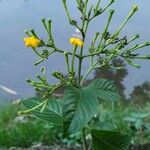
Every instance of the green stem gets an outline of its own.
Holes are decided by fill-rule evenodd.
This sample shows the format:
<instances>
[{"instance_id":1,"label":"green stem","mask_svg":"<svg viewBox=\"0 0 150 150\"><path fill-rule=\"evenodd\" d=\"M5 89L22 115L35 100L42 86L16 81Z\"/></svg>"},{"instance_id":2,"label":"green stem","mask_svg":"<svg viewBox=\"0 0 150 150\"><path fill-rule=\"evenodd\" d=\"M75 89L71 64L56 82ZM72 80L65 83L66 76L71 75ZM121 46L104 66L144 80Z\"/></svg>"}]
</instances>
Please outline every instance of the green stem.
<instances>
[{"instance_id":1,"label":"green stem","mask_svg":"<svg viewBox=\"0 0 150 150\"><path fill-rule=\"evenodd\" d=\"M82 131L83 144L83 150L88 150L88 147L86 139L85 128L83 128Z\"/></svg>"},{"instance_id":2,"label":"green stem","mask_svg":"<svg viewBox=\"0 0 150 150\"><path fill-rule=\"evenodd\" d=\"M80 83L81 87L82 86L84 81L91 72L94 68L95 70L95 66L99 63L99 59L94 65L90 66L90 67L87 72L83 77Z\"/></svg>"},{"instance_id":3,"label":"green stem","mask_svg":"<svg viewBox=\"0 0 150 150\"><path fill-rule=\"evenodd\" d=\"M66 0L65 2L63 2L64 7L69 21L70 23L71 19L66 3Z\"/></svg>"},{"instance_id":4,"label":"green stem","mask_svg":"<svg viewBox=\"0 0 150 150\"><path fill-rule=\"evenodd\" d=\"M127 17L124 21L120 26L116 32L115 35L118 36L120 32L125 25L134 14L138 9L138 7L136 5L134 6L133 7L129 13Z\"/></svg>"},{"instance_id":5,"label":"green stem","mask_svg":"<svg viewBox=\"0 0 150 150\"><path fill-rule=\"evenodd\" d=\"M80 56L79 60L79 64L78 75L78 83L80 86L81 76L82 63L83 59L83 47L81 47L80 55L78 56ZM84 29L84 24L86 24L83 38L83 44L85 40L85 36L88 28L89 22L88 20L87 22L83 22L82 28L83 27ZM83 28L82 30L84 30Z\"/></svg>"},{"instance_id":6,"label":"green stem","mask_svg":"<svg viewBox=\"0 0 150 150\"><path fill-rule=\"evenodd\" d=\"M68 52L55 47L54 48L55 52L62 53L64 54L65 52L69 55L73 55L73 53L72 52ZM80 55L76 54L75 53L75 57L80 58Z\"/></svg>"},{"instance_id":7,"label":"green stem","mask_svg":"<svg viewBox=\"0 0 150 150\"><path fill-rule=\"evenodd\" d=\"M46 105L44 104L48 102L46 101L43 102L36 106L30 109L24 111L20 111L19 110L18 115L21 115L29 113L34 110L42 106L42 105Z\"/></svg>"},{"instance_id":8,"label":"green stem","mask_svg":"<svg viewBox=\"0 0 150 150\"><path fill-rule=\"evenodd\" d=\"M68 75L70 73L69 62L69 60L67 52L64 52L66 64L67 66Z\"/></svg>"},{"instance_id":9,"label":"green stem","mask_svg":"<svg viewBox=\"0 0 150 150\"><path fill-rule=\"evenodd\" d=\"M72 60L72 68L71 66L72 71L71 69L72 74L74 74L74 70L75 72L74 67L75 55L76 54L77 46L75 46L73 51Z\"/></svg>"},{"instance_id":10,"label":"green stem","mask_svg":"<svg viewBox=\"0 0 150 150\"><path fill-rule=\"evenodd\" d=\"M94 56L91 56L90 59L90 67L92 67L93 63Z\"/></svg>"},{"instance_id":11,"label":"green stem","mask_svg":"<svg viewBox=\"0 0 150 150\"><path fill-rule=\"evenodd\" d=\"M40 57L43 58L43 56L34 48L31 49Z\"/></svg>"},{"instance_id":12,"label":"green stem","mask_svg":"<svg viewBox=\"0 0 150 150\"><path fill-rule=\"evenodd\" d=\"M150 45L150 43L149 42L145 42L147 43L144 43L140 45L135 46L131 48L127 49L127 51L132 52L134 51L142 48Z\"/></svg>"},{"instance_id":13,"label":"green stem","mask_svg":"<svg viewBox=\"0 0 150 150\"><path fill-rule=\"evenodd\" d=\"M90 54L84 55L81 57L86 58L91 56L95 56L101 53L104 53L100 51L96 52Z\"/></svg>"},{"instance_id":14,"label":"green stem","mask_svg":"<svg viewBox=\"0 0 150 150\"><path fill-rule=\"evenodd\" d=\"M150 55L146 55L148 56L139 56L133 58L137 59L150 59Z\"/></svg>"},{"instance_id":15,"label":"green stem","mask_svg":"<svg viewBox=\"0 0 150 150\"><path fill-rule=\"evenodd\" d=\"M90 67L87 72L83 77L80 83L81 87L82 86L84 81L93 69L94 68Z\"/></svg>"},{"instance_id":16,"label":"green stem","mask_svg":"<svg viewBox=\"0 0 150 150\"><path fill-rule=\"evenodd\" d=\"M82 59L84 58L79 58L79 62L78 73L78 85L80 85L81 75L82 62ZM81 55L80 54L80 56L81 56Z\"/></svg>"},{"instance_id":17,"label":"green stem","mask_svg":"<svg viewBox=\"0 0 150 150\"><path fill-rule=\"evenodd\" d=\"M108 31L109 26L113 15L115 11L114 10L110 10L108 20L104 31L102 35L100 40L99 47L101 46L103 40L105 35ZM106 39L104 42L105 45L106 41Z\"/></svg>"},{"instance_id":18,"label":"green stem","mask_svg":"<svg viewBox=\"0 0 150 150\"><path fill-rule=\"evenodd\" d=\"M129 44L130 43L135 40L139 38L140 36L138 34L136 35L130 39L129 39L127 43Z\"/></svg>"},{"instance_id":19,"label":"green stem","mask_svg":"<svg viewBox=\"0 0 150 150\"><path fill-rule=\"evenodd\" d=\"M110 6L115 2L113 0L106 6L105 7L102 11L101 13L102 13Z\"/></svg>"},{"instance_id":20,"label":"green stem","mask_svg":"<svg viewBox=\"0 0 150 150\"><path fill-rule=\"evenodd\" d=\"M91 72L94 68L95 69L105 66L109 61L110 59L111 61L111 58L115 55L113 54L112 54L105 60L104 61L101 65L97 66L96 66L100 61L100 59L97 61L96 62L93 66L89 68L87 72L83 77L80 84L82 86L84 81Z\"/></svg>"}]
</instances>

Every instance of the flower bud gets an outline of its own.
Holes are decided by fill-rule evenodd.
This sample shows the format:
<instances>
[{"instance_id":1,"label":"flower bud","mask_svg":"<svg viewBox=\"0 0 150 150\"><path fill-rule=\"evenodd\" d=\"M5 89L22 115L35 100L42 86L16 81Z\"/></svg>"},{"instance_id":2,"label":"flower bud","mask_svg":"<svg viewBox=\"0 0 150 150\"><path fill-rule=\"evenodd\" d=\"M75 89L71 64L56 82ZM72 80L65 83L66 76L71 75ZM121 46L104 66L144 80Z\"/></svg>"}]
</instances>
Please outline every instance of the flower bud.
<instances>
[{"instance_id":1,"label":"flower bud","mask_svg":"<svg viewBox=\"0 0 150 150\"><path fill-rule=\"evenodd\" d=\"M150 46L150 42L145 42L145 46Z\"/></svg>"},{"instance_id":2,"label":"flower bud","mask_svg":"<svg viewBox=\"0 0 150 150\"><path fill-rule=\"evenodd\" d=\"M114 0L110 0L110 3L114 3L116 1Z\"/></svg>"},{"instance_id":3,"label":"flower bud","mask_svg":"<svg viewBox=\"0 0 150 150\"><path fill-rule=\"evenodd\" d=\"M114 14L115 10L113 9L112 8L109 12L111 13L109 14Z\"/></svg>"},{"instance_id":4,"label":"flower bud","mask_svg":"<svg viewBox=\"0 0 150 150\"><path fill-rule=\"evenodd\" d=\"M133 11L134 12L138 11L138 6L136 5L134 5L132 9Z\"/></svg>"},{"instance_id":5,"label":"flower bud","mask_svg":"<svg viewBox=\"0 0 150 150\"><path fill-rule=\"evenodd\" d=\"M47 20L44 18L42 18L41 21L44 22Z\"/></svg>"},{"instance_id":6,"label":"flower bud","mask_svg":"<svg viewBox=\"0 0 150 150\"><path fill-rule=\"evenodd\" d=\"M136 34L135 37L138 38L141 36L138 34Z\"/></svg>"},{"instance_id":7,"label":"flower bud","mask_svg":"<svg viewBox=\"0 0 150 150\"><path fill-rule=\"evenodd\" d=\"M63 74L61 72L55 71L53 73L52 71L52 76L53 76L58 79L60 79L60 80L64 78Z\"/></svg>"}]
</instances>

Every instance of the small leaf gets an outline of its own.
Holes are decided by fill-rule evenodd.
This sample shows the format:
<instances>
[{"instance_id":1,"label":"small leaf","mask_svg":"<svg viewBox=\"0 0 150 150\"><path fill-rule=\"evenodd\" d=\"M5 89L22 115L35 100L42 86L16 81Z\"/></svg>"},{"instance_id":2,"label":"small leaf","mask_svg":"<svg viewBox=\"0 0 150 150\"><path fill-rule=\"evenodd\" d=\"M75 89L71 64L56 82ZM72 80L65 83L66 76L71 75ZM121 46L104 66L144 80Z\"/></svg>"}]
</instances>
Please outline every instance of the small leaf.
<instances>
[{"instance_id":1,"label":"small leaf","mask_svg":"<svg viewBox=\"0 0 150 150\"><path fill-rule=\"evenodd\" d=\"M108 79L99 78L97 79L96 79L90 83L86 88L85 86L85 89L89 89L89 90L94 92L96 96L104 100L111 101L115 101L120 100L120 96L116 87L113 81L107 80Z\"/></svg>"},{"instance_id":2,"label":"small leaf","mask_svg":"<svg viewBox=\"0 0 150 150\"><path fill-rule=\"evenodd\" d=\"M62 126L62 102L59 100L53 99L49 99L47 105L43 111L41 113L42 106L37 108L30 112L38 118L42 120L46 121L55 125L56 126ZM22 103L27 109L31 109L36 106L40 104L40 103L44 101L41 98L37 97L32 97L34 98L30 98L22 101Z\"/></svg>"},{"instance_id":3,"label":"small leaf","mask_svg":"<svg viewBox=\"0 0 150 150\"><path fill-rule=\"evenodd\" d=\"M131 139L130 138L128 135L122 134L119 132L112 131L96 130L92 129L94 130L91 130L92 138L93 150L127 150L130 144Z\"/></svg>"},{"instance_id":4,"label":"small leaf","mask_svg":"<svg viewBox=\"0 0 150 150\"><path fill-rule=\"evenodd\" d=\"M99 103L97 98L91 91L83 89L79 89L74 87L68 87L68 88L65 92L63 100L63 117L64 121L63 123L64 131L64 135L66 135L68 133L74 133L78 131L84 127L92 118L98 111L98 107Z\"/></svg>"}]
</instances>

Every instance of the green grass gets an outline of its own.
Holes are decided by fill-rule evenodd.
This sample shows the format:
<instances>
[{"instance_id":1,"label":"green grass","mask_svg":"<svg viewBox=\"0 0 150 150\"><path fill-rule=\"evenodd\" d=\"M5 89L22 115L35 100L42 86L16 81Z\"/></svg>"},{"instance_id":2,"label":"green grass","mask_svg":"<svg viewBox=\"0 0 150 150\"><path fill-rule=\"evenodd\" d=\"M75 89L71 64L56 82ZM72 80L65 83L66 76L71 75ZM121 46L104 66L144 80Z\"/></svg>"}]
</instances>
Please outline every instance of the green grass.
<instances>
[{"instance_id":1,"label":"green grass","mask_svg":"<svg viewBox=\"0 0 150 150\"><path fill-rule=\"evenodd\" d=\"M109 127L108 125L107 129L111 129L125 133L131 136L132 140L132 143L142 144L147 143L149 143L150 139L150 103L145 104L145 106L140 107L140 106L133 104L129 102L130 103L119 102L121 103L117 103L114 105L109 104L111 103L106 103L102 104L100 108L100 112L102 112L100 115L100 119L103 123L103 121L108 124L111 126ZM127 121L125 119L126 117L130 117L132 113L133 114L137 114L138 117L143 114L148 113L149 111L149 116L142 119L140 124L142 128L141 129L137 129L135 124Z\"/></svg>"},{"instance_id":2,"label":"green grass","mask_svg":"<svg viewBox=\"0 0 150 150\"><path fill-rule=\"evenodd\" d=\"M53 141L57 132L51 125L46 124L46 123L36 119L32 119L30 118L26 123L16 122L15 123L15 119L17 116L17 111L21 109L20 106L17 106L9 104L9 105L2 108L0 108L0 147L9 147L13 146L22 147L28 147L34 144L38 143L42 143L46 145L50 145Z\"/></svg>"},{"instance_id":3,"label":"green grass","mask_svg":"<svg viewBox=\"0 0 150 150\"><path fill-rule=\"evenodd\" d=\"M30 116L28 116L28 120L26 123L16 122L15 119L17 116L17 111L22 110L21 106L9 104L9 105L2 107L0 107L0 147L9 147L13 146L18 147L29 147L35 144L40 143L44 144L45 145L50 145L55 143L56 139L58 140L60 144L64 143L65 144L76 144L76 143L80 144L81 142L80 135L78 135L72 136L67 139L61 140L62 136L55 128L50 125L49 124L37 119ZM103 128L108 130L110 129L120 131L128 134L131 136L134 143L147 143L150 139L150 129L149 131L147 130L143 132L142 139L141 138L141 134L137 131L135 129L131 128L131 124L127 123L129 122L124 121L124 118L129 116L133 112L137 113L142 112L149 112L150 108L150 104L147 104L141 108L142 107L138 107L133 104L129 103L121 103L113 105L110 104L112 103L103 103L100 107L100 113L101 111L99 118L100 122L100 126L98 127ZM143 121L143 124L148 123L149 123L150 126L150 116Z\"/></svg>"}]
</instances>

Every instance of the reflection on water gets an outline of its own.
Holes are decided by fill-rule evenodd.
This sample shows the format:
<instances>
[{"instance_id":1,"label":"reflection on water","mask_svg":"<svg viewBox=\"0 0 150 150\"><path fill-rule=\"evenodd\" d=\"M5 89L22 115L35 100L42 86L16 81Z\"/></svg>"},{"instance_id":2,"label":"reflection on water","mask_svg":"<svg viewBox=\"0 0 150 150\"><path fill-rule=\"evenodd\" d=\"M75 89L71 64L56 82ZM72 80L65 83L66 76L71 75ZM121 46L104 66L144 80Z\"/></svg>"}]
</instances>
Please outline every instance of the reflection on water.
<instances>
[{"instance_id":1,"label":"reflection on water","mask_svg":"<svg viewBox=\"0 0 150 150\"><path fill-rule=\"evenodd\" d=\"M68 25L65 14L61 4L61 0L57 1L51 0L29 0L0 0L0 84L5 86L16 91L21 97L32 96L33 92L32 88L26 84L25 80L27 77L34 78L34 75L39 72L39 68L32 67L37 58L34 54L30 49L25 48L22 40L24 36L24 30L30 28L34 28L43 37L45 33L40 23L41 17L50 17L53 21L53 31L55 35L58 46L68 49L70 48L68 41L69 38L73 33L75 29ZM150 24L149 5L149 0L143 0L142 2L138 0L133 0L131 3L131 0L121 0L113 7L118 9L114 18L114 22L112 25L111 30L113 31L114 27L119 25L123 18L122 14L125 16L133 3L137 3L140 7L140 12L136 15L135 19L128 24L124 31L124 33L130 36L136 33L142 34L141 39L144 40L149 40L150 31L149 28ZM139 62L143 65L141 70L136 70L130 67L129 70L129 76L126 78L125 83L128 88L127 90L129 93L133 85L141 83L145 80L150 80L150 72L147 72L148 64L148 60L143 62ZM57 55L53 55L47 62L41 65L46 65L49 71L60 69L65 73L65 68L62 67L64 63L63 58ZM104 22L106 21L106 14L94 21L90 27L89 31L89 35L90 35L87 39L87 43L92 38L93 32L98 31L102 31ZM72 10L72 14L76 19L78 13L75 9L73 1L69 1L69 4ZM0 90L0 97L6 94ZM54 78L49 78L50 82L54 82ZM87 63L85 63L83 68L87 68ZM143 52L147 53L147 48ZM93 3L97 0L91 0ZM104 0L104 2L108 2L108 0ZM97 22L99 25L98 27Z\"/></svg>"}]
</instances>

